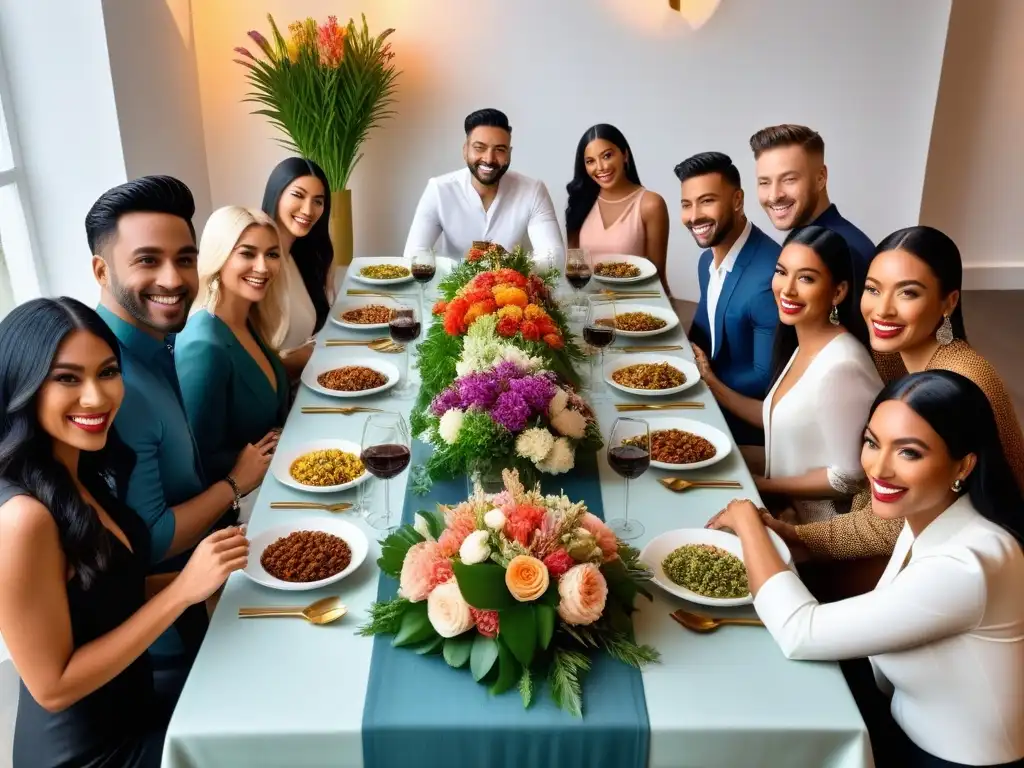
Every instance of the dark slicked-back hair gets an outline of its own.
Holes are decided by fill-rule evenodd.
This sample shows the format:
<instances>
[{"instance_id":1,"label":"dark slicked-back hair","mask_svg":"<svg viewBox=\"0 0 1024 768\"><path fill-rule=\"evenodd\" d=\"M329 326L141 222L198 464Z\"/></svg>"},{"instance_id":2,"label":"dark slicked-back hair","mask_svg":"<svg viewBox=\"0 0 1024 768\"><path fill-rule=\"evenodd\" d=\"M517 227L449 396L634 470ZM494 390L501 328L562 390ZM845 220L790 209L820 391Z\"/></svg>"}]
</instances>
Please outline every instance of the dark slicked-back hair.
<instances>
[{"instance_id":1,"label":"dark slicked-back hair","mask_svg":"<svg viewBox=\"0 0 1024 768\"><path fill-rule=\"evenodd\" d=\"M686 159L675 166L674 172L681 183L693 178L715 173L719 174L734 187L741 188L741 180L739 172L729 156L723 153L714 151L700 153Z\"/></svg>"},{"instance_id":2,"label":"dark slicked-back hair","mask_svg":"<svg viewBox=\"0 0 1024 768\"><path fill-rule=\"evenodd\" d=\"M195 232L192 219L195 213L195 202L190 189L179 179L169 176L145 176L115 187L105 192L92 206L84 219L90 253L98 254L116 232L120 218L126 214L139 212L171 214L185 220L195 241Z\"/></svg>"},{"instance_id":3,"label":"dark slicked-back hair","mask_svg":"<svg viewBox=\"0 0 1024 768\"><path fill-rule=\"evenodd\" d=\"M754 155L755 160L764 152L775 148L791 146L799 146L809 153L824 156L825 147L823 139L817 132L806 126L794 124L782 124L763 128L750 137L750 147Z\"/></svg>"},{"instance_id":4,"label":"dark slicked-back hair","mask_svg":"<svg viewBox=\"0 0 1024 768\"><path fill-rule=\"evenodd\" d=\"M486 108L472 112L466 117L464 123L465 132L467 136L477 127L484 126L500 128L511 134L512 129L505 114L499 110L491 108Z\"/></svg>"}]
</instances>

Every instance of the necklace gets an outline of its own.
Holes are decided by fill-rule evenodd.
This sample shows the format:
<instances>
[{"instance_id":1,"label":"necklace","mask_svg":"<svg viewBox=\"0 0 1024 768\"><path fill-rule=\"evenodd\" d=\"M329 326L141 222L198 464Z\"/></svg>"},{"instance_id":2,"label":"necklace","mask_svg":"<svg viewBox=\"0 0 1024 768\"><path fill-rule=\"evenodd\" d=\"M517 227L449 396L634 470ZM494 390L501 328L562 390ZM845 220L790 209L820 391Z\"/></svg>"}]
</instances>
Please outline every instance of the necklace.
<instances>
[{"instance_id":1,"label":"necklace","mask_svg":"<svg viewBox=\"0 0 1024 768\"><path fill-rule=\"evenodd\" d=\"M615 204L623 202L631 198L643 190L643 186L638 188L624 196L614 200L606 198L600 195L598 197L599 201L611 204Z\"/></svg>"}]
</instances>

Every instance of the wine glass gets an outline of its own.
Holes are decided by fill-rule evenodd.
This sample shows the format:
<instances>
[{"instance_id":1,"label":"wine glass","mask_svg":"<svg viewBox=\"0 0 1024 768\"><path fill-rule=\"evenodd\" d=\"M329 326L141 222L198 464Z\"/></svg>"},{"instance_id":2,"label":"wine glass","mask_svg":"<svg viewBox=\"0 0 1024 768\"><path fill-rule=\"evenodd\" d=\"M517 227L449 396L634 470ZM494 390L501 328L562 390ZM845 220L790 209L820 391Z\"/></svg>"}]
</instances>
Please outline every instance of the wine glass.
<instances>
[{"instance_id":1,"label":"wine glass","mask_svg":"<svg viewBox=\"0 0 1024 768\"><path fill-rule=\"evenodd\" d=\"M361 453L360 458L365 468L371 475L384 481L384 509L367 514L367 522L376 530L389 533L398 526L392 522L390 502L390 480L408 467L411 460L411 446L409 429L404 418L399 413L389 412L370 414L364 425L361 443Z\"/></svg>"},{"instance_id":2,"label":"wine glass","mask_svg":"<svg viewBox=\"0 0 1024 768\"><path fill-rule=\"evenodd\" d=\"M567 280L574 289L574 297L573 308L574 312L586 311L583 306L580 291L589 283L592 273L590 259L590 254L586 248L566 249L565 264L565 275Z\"/></svg>"},{"instance_id":3,"label":"wine glass","mask_svg":"<svg viewBox=\"0 0 1024 768\"><path fill-rule=\"evenodd\" d=\"M405 345L405 373L396 386L392 390L397 396L403 396L413 391L411 379L411 343L419 337L421 328L421 323L415 307L401 302L393 311L389 324L389 330L392 341L397 344Z\"/></svg>"},{"instance_id":4,"label":"wine glass","mask_svg":"<svg viewBox=\"0 0 1024 768\"><path fill-rule=\"evenodd\" d=\"M558 261L559 249L555 248L547 248L535 252L534 257L535 269L543 277L555 269Z\"/></svg>"},{"instance_id":5,"label":"wine glass","mask_svg":"<svg viewBox=\"0 0 1024 768\"><path fill-rule=\"evenodd\" d=\"M590 390L595 393L602 393L607 390L604 379L605 348L612 344L616 338L615 320L616 314L614 302L607 302L610 306L610 324L605 324L609 321L602 322L602 316L607 316L608 313L600 311L601 302L591 297L587 318L582 333L584 341L589 345L599 350L600 356L599 375L595 380L594 365L594 355L590 355Z\"/></svg>"},{"instance_id":6,"label":"wine glass","mask_svg":"<svg viewBox=\"0 0 1024 768\"><path fill-rule=\"evenodd\" d=\"M414 279L419 285L421 290L421 316L426 316L425 304L426 300L426 285L434 278L436 271L436 261L433 249L429 247L415 247L411 253L411 272Z\"/></svg>"},{"instance_id":7,"label":"wine glass","mask_svg":"<svg viewBox=\"0 0 1024 768\"><path fill-rule=\"evenodd\" d=\"M650 467L650 432L648 423L644 420L625 417L620 417L614 422L609 439L607 459L610 467L625 480L625 498L623 518L612 520L607 524L621 540L629 540L637 538L644 533L644 525L629 518L629 493L631 480L642 475Z\"/></svg>"}]
</instances>

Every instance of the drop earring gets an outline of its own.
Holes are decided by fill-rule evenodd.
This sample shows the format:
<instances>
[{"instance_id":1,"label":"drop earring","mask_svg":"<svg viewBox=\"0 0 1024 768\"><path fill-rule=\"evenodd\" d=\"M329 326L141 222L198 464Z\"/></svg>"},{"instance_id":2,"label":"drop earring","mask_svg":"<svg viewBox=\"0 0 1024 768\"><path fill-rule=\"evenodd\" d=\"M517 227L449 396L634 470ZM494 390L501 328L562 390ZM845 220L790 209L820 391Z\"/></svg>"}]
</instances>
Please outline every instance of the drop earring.
<instances>
[{"instance_id":1,"label":"drop earring","mask_svg":"<svg viewBox=\"0 0 1024 768\"><path fill-rule=\"evenodd\" d=\"M952 491L958 494L962 492L963 488L963 483L958 477L953 483L951 487Z\"/></svg>"},{"instance_id":2,"label":"drop earring","mask_svg":"<svg viewBox=\"0 0 1024 768\"><path fill-rule=\"evenodd\" d=\"M831 311L829 315L829 322L834 326L839 326L840 322L837 305L833 305Z\"/></svg>"},{"instance_id":3,"label":"drop earring","mask_svg":"<svg viewBox=\"0 0 1024 768\"><path fill-rule=\"evenodd\" d=\"M936 339L940 345L947 346L952 343L955 337L953 331L950 319L948 315L944 315L943 320L935 334Z\"/></svg>"}]
</instances>

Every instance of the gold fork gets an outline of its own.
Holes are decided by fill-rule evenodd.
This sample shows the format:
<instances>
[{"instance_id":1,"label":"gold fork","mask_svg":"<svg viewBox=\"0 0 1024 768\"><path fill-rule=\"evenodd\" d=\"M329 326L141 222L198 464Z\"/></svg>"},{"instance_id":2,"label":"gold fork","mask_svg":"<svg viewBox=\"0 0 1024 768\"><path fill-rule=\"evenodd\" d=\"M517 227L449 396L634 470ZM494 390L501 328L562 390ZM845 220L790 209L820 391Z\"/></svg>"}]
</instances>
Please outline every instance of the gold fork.
<instances>
[{"instance_id":1,"label":"gold fork","mask_svg":"<svg viewBox=\"0 0 1024 768\"><path fill-rule=\"evenodd\" d=\"M388 292L368 290L369 289L348 289L346 293L350 296L367 296L386 297L396 299L406 299L410 300L416 298L411 294L399 294Z\"/></svg>"},{"instance_id":2,"label":"gold fork","mask_svg":"<svg viewBox=\"0 0 1024 768\"><path fill-rule=\"evenodd\" d=\"M350 415L356 413L383 412L382 409L354 406L356 407L320 406L303 406L300 410L301 413L308 414L333 414Z\"/></svg>"},{"instance_id":3,"label":"gold fork","mask_svg":"<svg viewBox=\"0 0 1024 768\"><path fill-rule=\"evenodd\" d=\"M350 346L366 346L385 345L394 342L388 337L380 337L370 340L346 339L329 339L325 341L325 346L333 347Z\"/></svg>"},{"instance_id":4,"label":"gold fork","mask_svg":"<svg viewBox=\"0 0 1024 768\"><path fill-rule=\"evenodd\" d=\"M296 501L288 502L271 502L269 506L273 509L319 510L335 513L339 513L351 509L354 505L348 502L334 503L327 503Z\"/></svg>"},{"instance_id":5,"label":"gold fork","mask_svg":"<svg viewBox=\"0 0 1024 768\"><path fill-rule=\"evenodd\" d=\"M685 409L704 409L704 403L693 401L682 401L678 402L655 404L629 403L617 403L615 406L618 411L622 412L635 411L658 410Z\"/></svg>"}]
</instances>

